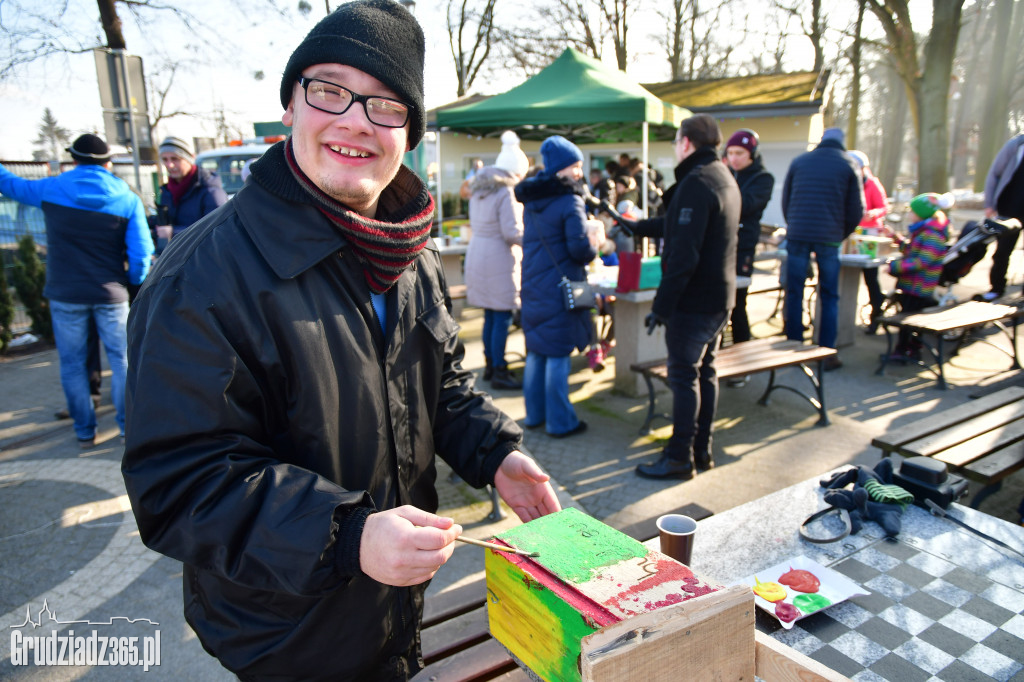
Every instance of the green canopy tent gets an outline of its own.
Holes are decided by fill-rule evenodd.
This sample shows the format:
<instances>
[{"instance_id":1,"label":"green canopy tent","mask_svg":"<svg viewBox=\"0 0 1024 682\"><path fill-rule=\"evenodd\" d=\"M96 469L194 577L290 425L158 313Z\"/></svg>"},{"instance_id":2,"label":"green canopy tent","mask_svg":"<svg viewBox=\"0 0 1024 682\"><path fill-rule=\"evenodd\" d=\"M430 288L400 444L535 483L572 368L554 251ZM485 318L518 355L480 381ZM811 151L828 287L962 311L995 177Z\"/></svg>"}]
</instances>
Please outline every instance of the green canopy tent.
<instances>
[{"instance_id":1,"label":"green canopy tent","mask_svg":"<svg viewBox=\"0 0 1024 682\"><path fill-rule=\"evenodd\" d=\"M540 140L555 134L563 135L578 144L605 142L640 141L642 145L642 161L648 166L648 143L652 140L672 140L680 122L690 114L687 110L661 100L622 72L569 47L552 63L530 79L506 92L468 105L438 110L436 124L438 132L458 132L487 137L498 137L504 130L513 129L524 139ZM647 191L645 176L642 194L645 212Z\"/></svg>"}]
</instances>

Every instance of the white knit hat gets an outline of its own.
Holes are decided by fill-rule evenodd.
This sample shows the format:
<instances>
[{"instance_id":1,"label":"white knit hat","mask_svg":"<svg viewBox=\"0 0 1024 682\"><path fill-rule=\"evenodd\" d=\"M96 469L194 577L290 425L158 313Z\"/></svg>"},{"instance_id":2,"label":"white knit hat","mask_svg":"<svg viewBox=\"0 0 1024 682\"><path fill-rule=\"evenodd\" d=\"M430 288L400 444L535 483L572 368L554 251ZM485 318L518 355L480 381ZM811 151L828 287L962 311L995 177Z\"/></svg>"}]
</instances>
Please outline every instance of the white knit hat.
<instances>
[{"instance_id":1,"label":"white knit hat","mask_svg":"<svg viewBox=\"0 0 1024 682\"><path fill-rule=\"evenodd\" d=\"M502 149L497 158L494 164L496 167L523 178L529 170L529 160L519 146L520 139L513 131L509 130L501 134Z\"/></svg>"}]
</instances>

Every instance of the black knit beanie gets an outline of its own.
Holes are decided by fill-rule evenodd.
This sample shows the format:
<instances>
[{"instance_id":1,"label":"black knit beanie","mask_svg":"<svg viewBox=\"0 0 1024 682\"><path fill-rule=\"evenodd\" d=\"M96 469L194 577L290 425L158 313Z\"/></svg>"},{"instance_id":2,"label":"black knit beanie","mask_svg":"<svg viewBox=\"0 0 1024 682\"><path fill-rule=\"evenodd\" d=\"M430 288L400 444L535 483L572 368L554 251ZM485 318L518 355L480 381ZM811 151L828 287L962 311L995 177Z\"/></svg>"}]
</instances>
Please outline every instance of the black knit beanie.
<instances>
[{"instance_id":1,"label":"black knit beanie","mask_svg":"<svg viewBox=\"0 0 1024 682\"><path fill-rule=\"evenodd\" d=\"M422 29L410 12L394 0L356 0L340 6L316 25L292 54L284 71L280 91L282 105L286 108L291 100L294 85L305 68L317 64L340 64L353 67L374 77L396 93L401 100L410 106L409 140L410 150L418 145L425 132L425 114L423 101L425 44Z\"/></svg>"}]
</instances>

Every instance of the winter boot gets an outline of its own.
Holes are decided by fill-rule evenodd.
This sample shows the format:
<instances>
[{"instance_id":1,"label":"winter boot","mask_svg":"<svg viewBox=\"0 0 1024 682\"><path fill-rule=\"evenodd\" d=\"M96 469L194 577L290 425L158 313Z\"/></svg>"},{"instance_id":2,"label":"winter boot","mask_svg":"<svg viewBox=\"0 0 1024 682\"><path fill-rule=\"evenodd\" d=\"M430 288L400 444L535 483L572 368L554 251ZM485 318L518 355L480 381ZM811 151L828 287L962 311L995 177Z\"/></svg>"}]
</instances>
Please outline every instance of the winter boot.
<instances>
[{"instance_id":1,"label":"winter boot","mask_svg":"<svg viewBox=\"0 0 1024 682\"><path fill-rule=\"evenodd\" d=\"M492 387L497 389L514 390L522 389L522 383L510 372L507 367L503 367L495 368L490 382Z\"/></svg>"}]
</instances>

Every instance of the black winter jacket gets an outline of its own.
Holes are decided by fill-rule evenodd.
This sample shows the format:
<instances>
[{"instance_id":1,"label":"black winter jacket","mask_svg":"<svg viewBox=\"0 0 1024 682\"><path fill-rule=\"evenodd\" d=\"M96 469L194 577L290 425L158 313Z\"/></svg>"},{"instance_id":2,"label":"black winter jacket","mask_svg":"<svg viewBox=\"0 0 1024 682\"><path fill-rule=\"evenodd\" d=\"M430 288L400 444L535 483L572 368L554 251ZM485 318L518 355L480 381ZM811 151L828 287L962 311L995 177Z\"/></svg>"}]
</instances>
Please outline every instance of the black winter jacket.
<instances>
[{"instance_id":1,"label":"black winter jacket","mask_svg":"<svg viewBox=\"0 0 1024 682\"><path fill-rule=\"evenodd\" d=\"M472 375L461 367L463 349L449 307L440 256L430 243L386 296L386 334L381 331L360 266L346 242L295 183L269 191L260 182L255 176L232 200L170 243L130 310L127 441L122 470L143 541L153 549L184 562L185 616L207 650L243 679L369 680L405 677L400 655L416 642L424 586L395 589L372 580L359 570L359 541L367 514L407 504L432 512L437 510L435 452L474 487L490 483L504 456L520 447L522 430L473 387ZM387 192L401 185L418 188L402 200L407 208L426 190L404 166ZM283 155L272 150L259 162L285 173Z\"/></svg>"},{"instance_id":2,"label":"black winter jacket","mask_svg":"<svg viewBox=\"0 0 1024 682\"><path fill-rule=\"evenodd\" d=\"M792 161L785 179L782 196L782 210L787 223L787 239L837 245L856 228L863 216L865 204L862 183L853 161L839 142L825 139L813 150L802 154Z\"/></svg>"},{"instance_id":3,"label":"black winter jacket","mask_svg":"<svg viewBox=\"0 0 1024 682\"><path fill-rule=\"evenodd\" d=\"M771 198L775 178L764 168L762 157L758 153L753 159L751 164L742 170L734 173L741 196L741 208L737 255L737 274L750 277L753 270L753 260L760 237L761 231L760 221L764 211Z\"/></svg>"},{"instance_id":4,"label":"black winter jacket","mask_svg":"<svg viewBox=\"0 0 1024 682\"><path fill-rule=\"evenodd\" d=\"M639 221L636 235L665 238L661 259L663 276L651 309L658 316L666 320L676 311L695 313L713 313L731 310L735 305L736 258L740 209L740 193L730 170L720 161L712 147L702 147L681 162L675 169L676 182L665 216Z\"/></svg>"}]
</instances>

